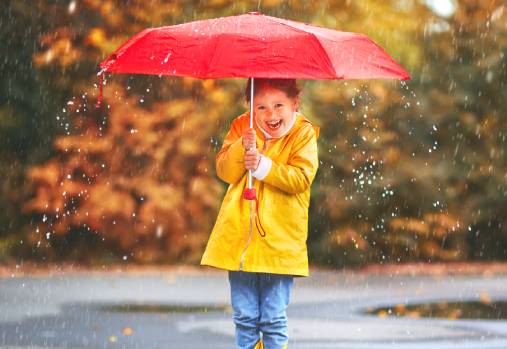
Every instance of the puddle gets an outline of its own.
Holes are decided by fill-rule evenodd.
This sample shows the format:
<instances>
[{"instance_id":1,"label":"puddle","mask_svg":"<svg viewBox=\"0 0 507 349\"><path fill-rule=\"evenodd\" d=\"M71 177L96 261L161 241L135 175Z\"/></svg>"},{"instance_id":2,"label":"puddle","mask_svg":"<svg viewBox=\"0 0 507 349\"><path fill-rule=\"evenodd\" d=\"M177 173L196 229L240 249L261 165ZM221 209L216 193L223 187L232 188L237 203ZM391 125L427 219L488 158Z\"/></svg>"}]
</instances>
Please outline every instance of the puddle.
<instances>
[{"instance_id":1,"label":"puddle","mask_svg":"<svg viewBox=\"0 0 507 349\"><path fill-rule=\"evenodd\" d=\"M473 319L496 320L503 320L507 319L507 301L499 301L495 302L489 301L469 301L467 302L441 302L417 304L412 304L408 305L400 304L388 307L372 308L367 309L365 313L369 315L375 315L381 317L389 316L419 318L419 317L457 319Z\"/></svg>"},{"instance_id":2,"label":"puddle","mask_svg":"<svg viewBox=\"0 0 507 349\"><path fill-rule=\"evenodd\" d=\"M163 304L155 304L134 303L130 304L126 304L104 305L98 306L95 308L101 311L124 313L199 313L220 312L224 312L228 311L228 307L224 305L185 305Z\"/></svg>"}]
</instances>

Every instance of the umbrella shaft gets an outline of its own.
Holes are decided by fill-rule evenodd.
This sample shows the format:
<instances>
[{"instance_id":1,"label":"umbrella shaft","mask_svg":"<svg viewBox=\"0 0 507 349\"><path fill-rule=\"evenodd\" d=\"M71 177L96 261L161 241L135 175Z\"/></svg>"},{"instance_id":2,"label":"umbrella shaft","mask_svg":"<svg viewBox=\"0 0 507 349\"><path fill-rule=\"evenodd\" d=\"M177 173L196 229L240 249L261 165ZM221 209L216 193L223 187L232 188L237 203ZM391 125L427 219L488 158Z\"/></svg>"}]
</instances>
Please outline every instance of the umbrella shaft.
<instances>
[{"instance_id":1,"label":"umbrella shaft","mask_svg":"<svg viewBox=\"0 0 507 349\"><path fill-rule=\"evenodd\" d=\"M254 104L254 79L252 76L251 80L250 89L250 125L249 123L250 128L253 128L253 124ZM250 169L248 172L248 188L252 188L252 172Z\"/></svg>"}]
</instances>

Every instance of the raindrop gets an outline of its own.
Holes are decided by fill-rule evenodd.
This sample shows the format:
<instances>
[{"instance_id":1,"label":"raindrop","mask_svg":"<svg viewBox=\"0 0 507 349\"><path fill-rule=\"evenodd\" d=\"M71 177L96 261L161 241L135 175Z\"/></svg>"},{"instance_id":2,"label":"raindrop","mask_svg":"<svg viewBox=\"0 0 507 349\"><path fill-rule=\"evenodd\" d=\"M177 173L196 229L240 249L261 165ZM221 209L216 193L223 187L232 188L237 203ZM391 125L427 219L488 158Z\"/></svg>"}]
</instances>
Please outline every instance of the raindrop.
<instances>
[{"instance_id":1,"label":"raindrop","mask_svg":"<svg viewBox=\"0 0 507 349\"><path fill-rule=\"evenodd\" d=\"M77 1L73 0L69 3L68 9L68 13L71 14L73 14L75 12L76 8L76 2Z\"/></svg>"},{"instance_id":2,"label":"raindrop","mask_svg":"<svg viewBox=\"0 0 507 349\"><path fill-rule=\"evenodd\" d=\"M493 73L492 71L488 71L486 74L486 81L489 83L491 83L493 79Z\"/></svg>"},{"instance_id":3,"label":"raindrop","mask_svg":"<svg viewBox=\"0 0 507 349\"><path fill-rule=\"evenodd\" d=\"M172 52L168 53L164 59L162 64L167 63L169 59L169 57L170 57L172 53L170 53Z\"/></svg>"}]
</instances>

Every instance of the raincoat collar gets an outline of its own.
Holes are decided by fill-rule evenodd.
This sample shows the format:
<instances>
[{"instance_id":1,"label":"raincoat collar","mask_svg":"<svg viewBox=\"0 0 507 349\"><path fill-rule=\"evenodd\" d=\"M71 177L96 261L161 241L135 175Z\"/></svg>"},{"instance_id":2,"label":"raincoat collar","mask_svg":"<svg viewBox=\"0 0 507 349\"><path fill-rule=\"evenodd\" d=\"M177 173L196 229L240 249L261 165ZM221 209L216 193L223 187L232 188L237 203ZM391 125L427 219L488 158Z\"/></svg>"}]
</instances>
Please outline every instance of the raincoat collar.
<instances>
[{"instance_id":1,"label":"raincoat collar","mask_svg":"<svg viewBox=\"0 0 507 349\"><path fill-rule=\"evenodd\" d=\"M290 126L287 129L281 136L277 137L273 137L258 124L256 119L254 117L254 121L256 126L261 132L266 140L274 139L278 139L284 137L293 127L296 121L298 112L294 111Z\"/></svg>"}]
</instances>

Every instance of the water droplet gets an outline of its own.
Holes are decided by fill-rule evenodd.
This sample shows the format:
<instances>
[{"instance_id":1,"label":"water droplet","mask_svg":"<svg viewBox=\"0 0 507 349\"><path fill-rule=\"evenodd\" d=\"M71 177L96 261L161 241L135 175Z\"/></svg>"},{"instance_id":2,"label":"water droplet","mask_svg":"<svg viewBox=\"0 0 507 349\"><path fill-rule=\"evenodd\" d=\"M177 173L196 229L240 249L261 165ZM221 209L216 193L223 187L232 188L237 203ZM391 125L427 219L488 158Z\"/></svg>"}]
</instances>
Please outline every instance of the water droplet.
<instances>
[{"instance_id":1,"label":"water droplet","mask_svg":"<svg viewBox=\"0 0 507 349\"><path fill-rule=\"evenodd\" d=\"M162 64L167 63L169 59L169 57L170 57L172 53L170 53L172 52L168 53L164 59Z\"/></svg>"}]
</instances>

